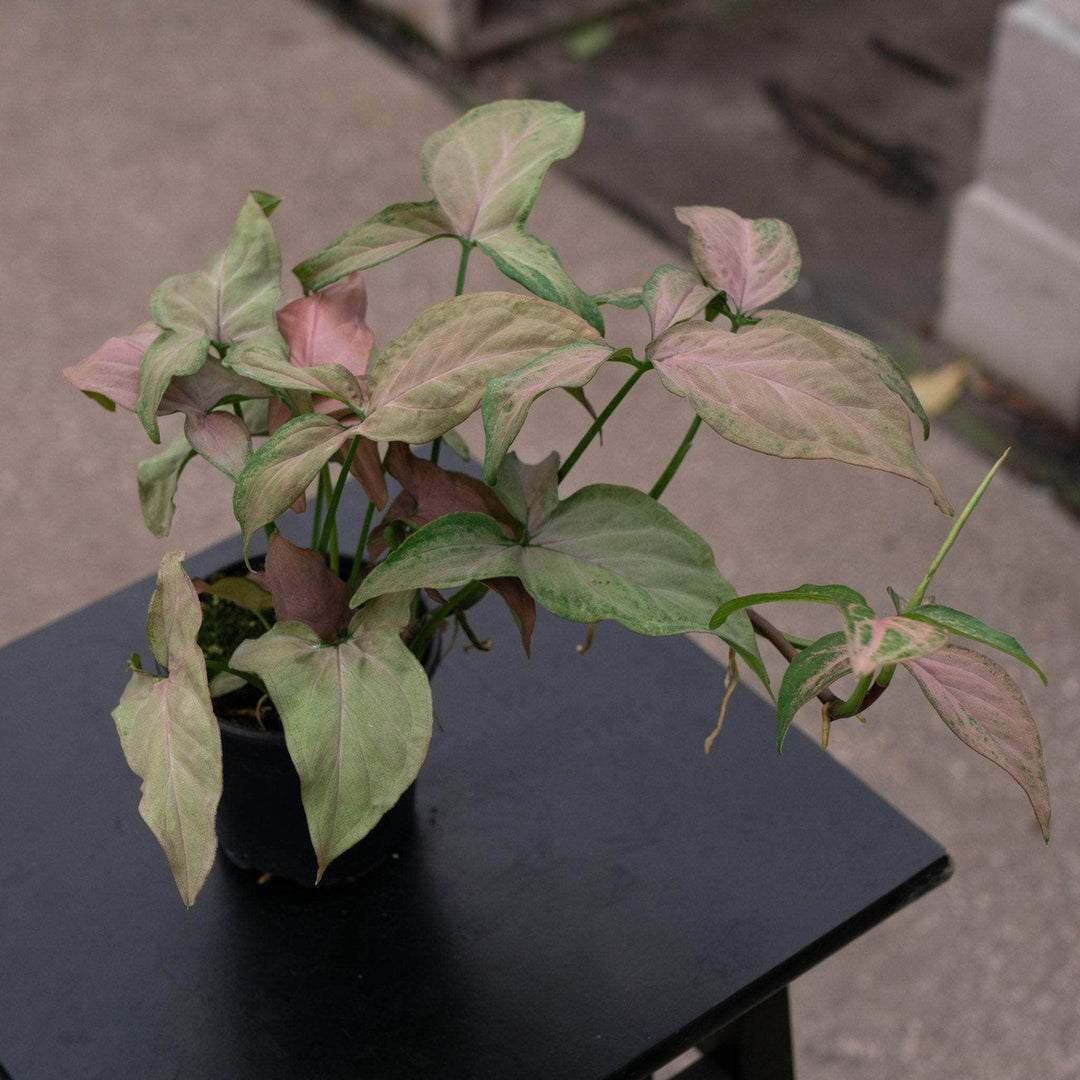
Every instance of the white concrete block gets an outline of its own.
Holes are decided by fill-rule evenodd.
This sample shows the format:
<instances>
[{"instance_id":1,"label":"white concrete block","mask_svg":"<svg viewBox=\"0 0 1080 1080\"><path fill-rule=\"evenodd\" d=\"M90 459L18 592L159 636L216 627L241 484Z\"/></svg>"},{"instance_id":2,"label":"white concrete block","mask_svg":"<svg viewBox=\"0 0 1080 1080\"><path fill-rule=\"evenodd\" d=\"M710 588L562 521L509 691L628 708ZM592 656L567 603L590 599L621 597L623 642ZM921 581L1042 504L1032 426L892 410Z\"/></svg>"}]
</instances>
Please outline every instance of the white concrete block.
<instances>
[{"instance_id":1,"label":"white concrete block","mask_svg":"<svg viewBox=\"0 0 1080 1080\"><path fill-rule=\"evenodd\" d=\"M1080 244L1073 243L1054 228L981 182L966 189L955 203L945 270L945 301L938 328L940 336L951 345L976 355L986 367L1020 387L1067 422L1080 425Z\"/></svg>"},{"instance_id":2,"label":"white concrete block","mask_svg":"<svg viewBox=\"0 0 1080 1080\"><path fill-rule=\"evenodd\" d=\"M1080 0L1038 0L1039 6L1049 13L1080 30Z\"/></svg>"},{"instance_id":3,"label":"white concrete block","mask_svg":"<svg viewBox=\"0 0 1080 1080\"><path fill-rule=\"evenodd\" d=\"M985 115L979 179L1022 207L1026 208L1076 242L1080 242L1080 22L1080 0L1056 0L1056 9L1029 0L1006 7L999 24ZM1076 8L1077 22L1064 18Z\"/></svg>"}]
</instances>

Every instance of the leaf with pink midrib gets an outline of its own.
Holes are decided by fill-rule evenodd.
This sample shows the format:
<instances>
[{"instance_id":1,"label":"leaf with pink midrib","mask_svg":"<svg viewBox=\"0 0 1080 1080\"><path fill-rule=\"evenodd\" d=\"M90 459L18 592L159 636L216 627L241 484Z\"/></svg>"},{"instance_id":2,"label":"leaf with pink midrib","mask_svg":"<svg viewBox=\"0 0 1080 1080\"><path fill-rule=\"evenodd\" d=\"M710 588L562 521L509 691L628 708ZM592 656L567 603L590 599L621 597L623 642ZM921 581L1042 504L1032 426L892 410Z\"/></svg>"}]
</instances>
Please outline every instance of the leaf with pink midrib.
<instances>
[{"instance_id":1,"label":"leaf with pink midrib","mask_svg":"<svg viewBox=\"0 0 1080 1080\"><path fill-rule=\"evenodd\" d=\"M1027 794L1045 839L1049 839L1050 803L1039 734L1035 721L1019 688L1004 669L983 655L955 645L948 645L933 654L903 664L914 677L928 700L944 722L965 744L1003 769L1017 781Z\"/></svg>"}]
</instances>

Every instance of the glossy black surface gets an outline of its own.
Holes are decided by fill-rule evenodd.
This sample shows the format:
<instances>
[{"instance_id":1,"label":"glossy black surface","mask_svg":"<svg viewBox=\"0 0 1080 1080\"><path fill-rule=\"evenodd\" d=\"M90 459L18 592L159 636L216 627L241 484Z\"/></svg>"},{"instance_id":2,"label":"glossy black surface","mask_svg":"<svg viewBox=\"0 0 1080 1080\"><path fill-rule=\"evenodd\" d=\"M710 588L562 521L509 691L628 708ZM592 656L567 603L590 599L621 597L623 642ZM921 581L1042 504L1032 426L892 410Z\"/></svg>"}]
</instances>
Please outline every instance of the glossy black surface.
<instances>
[{"instance_id":1,"label":"glossy black surface","mask_svg":"<svg viewBox=\"0 0 1080 1080\"><path fill-rule=\"evenodd\" d=\"M584 628L541 616L527 663L499 602L486 599L470 619L480 635L496 638L492 653L452 651L434 679L438 725L418 786L416 825L399 854L364 880L312 891L278 881L262 886L220 857L194 909L184 910L161 852L137 814L138 781L126 767L109 715L126 680L124 659L141 650L149 584L139 584L0 651L3 712L0 788L0 1058L15 1080L210 1078L607 1080L642 1075L724 1024L948 874L943 850L796 731L777 756L770 710L741 690L710 758L700 752L721 695L721 673L713 662L681 639L641 639L612 624L601 625L590 653L577 655ZM236 549L223 546L188 562L189 573L206 573Z\"/></svg>"}]
</instances>

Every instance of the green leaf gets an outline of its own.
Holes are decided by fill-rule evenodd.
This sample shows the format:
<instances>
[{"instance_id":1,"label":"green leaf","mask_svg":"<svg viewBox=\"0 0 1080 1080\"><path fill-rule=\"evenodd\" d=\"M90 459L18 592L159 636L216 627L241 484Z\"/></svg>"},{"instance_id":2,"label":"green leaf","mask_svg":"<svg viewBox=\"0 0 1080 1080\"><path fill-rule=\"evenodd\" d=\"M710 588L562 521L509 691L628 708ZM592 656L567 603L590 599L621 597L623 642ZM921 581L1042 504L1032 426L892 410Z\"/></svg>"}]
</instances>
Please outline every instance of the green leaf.
<instances>
[{"instance_id":1,"label":"green leaf","mask_svg":"<svg viewBox=\"0 0 1080 1080\"><path fill-rule=\"evenodd\" d=\"M135 669L121 699L112 714L128 764L143 782L139 812L165 851L184 904L192 905L210 870L216 853L215 817L222 786L220 738L209 695L204 660L195 640L202 618L197 594L181 568L184 552L170 552L162 560L148 623L158 660L168 665L168 675L161 678Z\"/></svg>"},{"instance_id":2,"label":"green leaf","mask_svg":"<svg viewBox=\"0 0 1080 1080\"><path fill-rule=\"evenodd\" d=\"M642 290L642 302L649 315L654 338L676 323L691 319L702 311L716 294L716 290L703 283L699 274L666 263L654 271Z\"/></svg>"},{"instance_id":3,"label":"green leaf","mask_svg":"<svg viewBox=\"0 0 1080 1080\"><path fill-rule=\"evenodd\" d=\"M556 102L522 100L497 102L475 108L443 130L429 137L421 153L421 174L459 236L467 240L482 240L514 223L525 222L547 170L554 161L571 155L580 142L584 125L584 115Z\"/></svg>"},{"instance_id":4,"label":"green leaf","mask_svg":"<svg viewBox=\"0 0 1080 1080\"><path fill-rule=\"evenodd\" d=\"M932 655L905 662L903 666L914 676L925 696L944 722L965 744L1003 769L1017 781L1027 794L1045 840L1049 840L1050 801L1038 729L1020 690L1004 670L988 658L965 648L949 645Z\"/></svg>"},{"instance_id":5,"label":"green leaf","mask_svg":"<svg viewBox=\"0 0 1080 1080\"><path fill-rule=\"evenodd\" d=\"M533 402L544 393L557 387L574 388L586 385L614 351L608 344L579 343L564 346L545 353L514 371L491 380L483 391L482 408L486 443L484 469L486 482L493 483L501 462L523 425Z\"/></svg>"},{"instance_id":6,"label":"green leaf","mask_svg":"<svg viewBox=\"0 0 1080 1080\"><path fill-rule=\"evenodd\" d=\"M148 529L157 537L163 537L168 534L175 511L175 497L181 473L189 461L197 456L184 435L180 433L163 451L138 463L136 472L140 505L144 521Z\"/></svg>"},{"instance_id":7,"label":"green leaf","mask_svg":"<svg viewBox=\"0 0 1080 1080\"><path fill-rule=\"evenodd\" d=\"M593 301L599 306L606 304L629 310L642 306L643 302L642 289L635 287L626 287L619 289L613 290L592 296Z\"/></svg>"},{"instance_id":8,"label":"green leaf","mask_svg":"<svg viewBox=\"0 0 1080 1080\"><path fill-rule=\"evenodd\" d=\"M517 576L534 598L559 617L586 623L612 618L640 634L661 635L705 631L717 600L733 592L718 572L709 545L661 505L635 488L598 484L578 490L547 515L526 545L508 539L493 519L477 514L451 514L429 523L410 537L366 578L351 602L355 605L381 593L419 587L450 588L488 577ZM726 627L722 635L768 684L749 622L744 616ZM534 498L544 498L538 485Z\"/></svg>"},{"instance_id":9,"label":"green leaf","mask_svg":"<svg viewBox=\"0 0 1080 1080\"><path fill-rule=\"evenodd\" d=\"M764 453L787 458L830 458L901 475L927 487L944 513L953 512L939 484L915 456L908 414L901 402L859 350L810 319L785 312L766 312L759 322L734 334L709 322L680 323L670 328L650 345L647 353L669 391L687 398L704 421L729 441Z\"/></svg>"},{"instance_id":10,"label":"green leaf","mask_svg":"<svg viewBox=\"0 0 1080 1080\"><path fill-rule=\"evenodd\" d=\"M160 435L156 413L173 377L191 375L199 371L207 361L210 339L207 331L175 331L167 328L158 336L147 349L140 363L137 413L142 424L153 442L160 443Z\"/></svg>"},{"instance_id":11,"label":"green leaf","mask_svg":"<svg viewBox=\"0 0 1080 1080\"><path fill-rule=\"evenodd\" d=\"M394 628L387 628L380 619L368 630L361 612L347 641L326 646L314 631L300 622L279 623L259 639L244 641L234 653L230 666L256 674L264 681L281 716L288 749L300 777L302 799L318 866L317 881L331 862L367 834L414 780L426 755L432 728L432 698L426 674Z\"/></svg>"},{"instance_id":12,"label":"green leaf","mask_svg":"<svg viewBox=\"0 0 1080 1080\"><path fill-rule=\"evenodd\" d=\"M559 506L558 489L559 454L553 451L539 463L529 464L522 462L513 451L505 457L499 467L495 491L504 506L532 533L541 527Z\"/></svg>"},{"instance_id":13,"label":"green leaf","mask_svg":"<svg viewBox=\"0 0 1080 1080\"><path fill-rule=\"evenodd\" d=\"M734 613L744 608L764 603L784 601L804 601L831 604L839 609L847 627L853 627L857 620L873 618L873 612L862 595L847 586L805 584L793 589L780 591L756 593L733 598L718 607L710 619L709 626L714 629L720 626Z\"/></svg>"},{"instance_id":14,"label":"green leaf","mask_svg":"<svg viewBox=\"0 0 1080 1080\"><path fill-rule=\"evenodd\" d=\"M296 266L293 271L300 281L305 291L309 293L322 288L355 271L371 268L436 238L455 236L454 228L435 200L422 203L404 203L391 205L358 226L345 232L321 252Z\"/></svg>"},{"instance_id":15,"label":"green leaf","mask_svg":"<svg viewBox=\"0 0 1080 1080\"><path fill-rule=\"evenodd\" d=\"M567 274L553 249L533 235L525 233L521 225L516 223L477 242L478 246L492 259L503 274L522 285L537 296L558 304L576 313L587 322L600 334L604 334L604 321L595 302Z\"/></svg>"},{"instance_id":16,"label":"green leaf","mask_svg":"<svg viewBox=\"0 0 1080 1080\"><path fill-rule=\"evenodd\" d=\"M929 437L929 420L921 403L902 368L890 355L871 341L843 328L819 321L818 325L844 345L860 353L877 374L886 387L896 394L915 417L919 420L922 427L924 440Z\"/></svg>"},{"instance_id":17,"label":"green leaf","mask_svg":"<svg viewBox=\"0 0 1080 1080\"><path fill-rule=\"evenodd\" d=\"M323 414L306 414L289 421L268 438L243 469L236 483L233 498L234 513L242 529L245 552L251 536L257 529L274 520L292 506L336 452L356 431Z\"/></svg>"},{"instance_id":18,"label":"green leaf","mask_svg":"<svg viewBox=\"0 0 1080 1080\"><path fill-rule=\"evenodd\" d=\"M211 583L203 582L195 583L198 592L219 597L252 612L259 612L272 609L274 605L271 594L250 577L223 577Z\"/></svg>"},{"instance_id":19,"label":"green leaf","mask_svg":"<svg viewBox=\"0 0 1080 1080\"><path fill-rule=\"evenodd\" d=\"M797 712L820 692L851 672L850 659L846 635L842 632L835 632L821 637L797 653L788 666L784 674L777 699L778 711L777 746L781 751L788 730Z\"/></svg>"},{"instance_id":20,"label":"green leaf","mask_svg":"<svg viewBox=\"0 0 1080 1080\"><path fill-rule=\"evenodd\" d=\"M993 629L975 617L952 608L935 604L925 604L905 613L909 618L933 624L950 632L984 644L1007 654L1027 665L1039 675L1044 685L1048 682L1045 674L1026 652L1016 639L1006 633Z\"/></svg>"},{"instance_id":21,"label":"green leaf","mask_svg":"<svg viewBox=\"0 0 1080 1080\"><path fill-rule=\"evenodd\" d=\"M440 436L458 425L479 406L484 389L490 380L520 368L554 348L575 343L603 343L596 331L572 312L544 300L508 293L473 293L453 298L426 311L383 351L370 374L371 408L359 431L370 439L422 443Z\"/></svg>"},{"instance_id":22,"label":"green leaf","mask_svg":"<svg viewBox=\"0 0 1080 1080\"><path fill-rule=\"evenodd\" d=\"M166 280L151 296L151 309L155 319L163 328L196 332L207 331L214 342L233 343L253 333L276 329L274 312L280 293L280 252L265 210L258 199L250 194L242 206L225 251L213 259L204 270L175 276ZM272 198L259 193L264 202Z\"/></svg>"}]
</instances>

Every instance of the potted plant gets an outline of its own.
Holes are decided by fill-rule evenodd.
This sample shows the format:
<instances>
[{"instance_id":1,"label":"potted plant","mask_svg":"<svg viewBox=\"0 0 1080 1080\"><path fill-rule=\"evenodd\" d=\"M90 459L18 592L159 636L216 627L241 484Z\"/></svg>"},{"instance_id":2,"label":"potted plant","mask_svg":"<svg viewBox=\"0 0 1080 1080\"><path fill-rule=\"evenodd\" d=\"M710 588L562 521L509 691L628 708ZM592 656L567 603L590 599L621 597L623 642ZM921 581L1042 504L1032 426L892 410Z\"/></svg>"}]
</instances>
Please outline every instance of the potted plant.
<instances>
[{"instance_id":1,"label":"potted plant","mask_svg":"<svg viewBox=\"0 0 1080 1080\"><path fill-rule=\"evenodd\" d=\"M971 639L1039 670L1015 639L969 615L926 599L927 586L999 464L967 503L919 587L906 599L889 590L895 611L879 615L852 588L810 584L741 598L720 574L708 544L658 501L703 423L738 446L787 458L826 458L897 474L926 488L941 511L953 513L940 486L915 455L909 413L928 435L927 418L902 371L886 353L853 332L768 306L796 282L801 257L789 226L703 205L675 210L688 229L693 271L664 264L641 285L590 296L574 283L551 248L523 227L549 165L574 151L583 133L583 116L556 102L504 101L475 109L425 142L420 165L431 200L390 205L294 268L306 295L280 309L280 256L269 219L279 200L258 191L247 195L225 249L203 270L166 279L151 296L152 322L107 343L64 375L105 407L133 410L156 443L160 414L183 413L184 433L138 468L139 493L145 522L159 536L169 532L176 486L187 463L200 456L230 477L245 550L260 529L269 537L264 568L195 584L184 574L181 551L164 556L148 614L148 638L160 673L144 671L137 657L114 717L128 762L143 781L140 810L168 855L183 900L192 904L216 856L215 815L222 789L222 750L216 713L229 694L255 695L254 722L276 716L297 774L317 877L373 828L415 780L432 733L431 691L420 658L448 620L476 640L467 611L489 589L513 611L527 654L537 603L560 617L588 624L611 618L644 635L714 632L730 647L728 702L742 661L773 694L756 639L764 638L790 661L776 694L779 744L799 707L818 697L825 736L832 720L859 714L885 691L898 665L909 670L940 717L964 742L1005 769L1022 785L1048 837L1049 803L1038 732L1021 692L1001 666L949 637ZM651 490L595 483L562 498L558 487L622 401L642 378L657 378L696 413L685 438ZM365 271L438 239L458 243L461 253L455 292L377 352L366 319ZM626 381L599 413L583 414L583 437L565 461L521 462L510 448L539 395L561 389L591 410L583 389L602 366L625 369ZM840 628L811 641L785 634L754 609L778 599L815 602L836 608ZM485 431L483 478L438 463L443 440L465 453L455 428L479 408ZM601 307L643 308L653 339L642 357L606 339ZM465 293L468 260L478 250L525 291ZM358 484L368 505L358 535L338 535L338 504ZM274 522L314 499L310 545L288 542ZM247 626L225 647L216 628L223 612ZM850 676L842 697L829 689ZM402 489L391 499L387 475Z\"/></svg>"}]
</instances>

